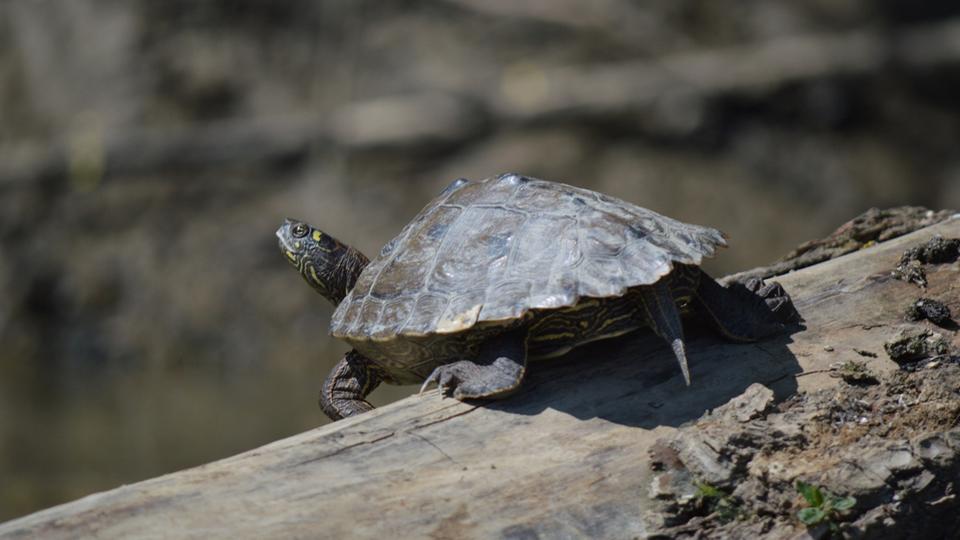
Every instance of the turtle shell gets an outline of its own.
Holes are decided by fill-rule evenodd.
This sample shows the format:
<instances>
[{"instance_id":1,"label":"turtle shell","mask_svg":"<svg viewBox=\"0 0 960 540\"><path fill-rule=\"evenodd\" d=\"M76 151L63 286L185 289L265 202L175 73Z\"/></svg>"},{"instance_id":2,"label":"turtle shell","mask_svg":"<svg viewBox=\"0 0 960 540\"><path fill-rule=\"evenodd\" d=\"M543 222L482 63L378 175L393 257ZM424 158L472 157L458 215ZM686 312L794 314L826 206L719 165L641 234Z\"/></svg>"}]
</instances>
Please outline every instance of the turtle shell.
<instances>
[{"instance_id":1,"label":"turtle shell","mask_svg":"<svg viewBox=\"0 0 960 540\"><path fill-rule=\"evenodd\" d=\"M514 174L506 174L480 181L457 180L430 202L366 267L331 319L331 334L350 341L390 341L399 336L411 337L466 332L479 323L508 324L531 310L559 309L575 305L583 297L605 298L624 295L628 288L654 283L671 271L674 263L698 265L704 256L712 256L718 246L726 246L722 233L711 228L682 223L630 203L589 190Z\"/></svg>"}]
</instances>

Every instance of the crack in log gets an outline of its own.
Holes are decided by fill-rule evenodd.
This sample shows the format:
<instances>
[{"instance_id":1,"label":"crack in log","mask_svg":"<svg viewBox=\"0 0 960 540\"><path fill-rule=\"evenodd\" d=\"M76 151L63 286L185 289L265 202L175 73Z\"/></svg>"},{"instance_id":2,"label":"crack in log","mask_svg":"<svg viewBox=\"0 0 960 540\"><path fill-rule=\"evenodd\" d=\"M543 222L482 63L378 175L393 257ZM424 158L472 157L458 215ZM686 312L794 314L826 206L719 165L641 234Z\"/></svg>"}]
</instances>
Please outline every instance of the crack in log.
<instances>
[{"instance_id":1,"label":"crack in log","mask_svg":"<svg viewBox=\"0 0 960 540\"><path fill-rule=\"evenodd\" d=\"M410 429L420 429L434 425L445 421L465 415L476 410L479 406L471 406L470 408L464 411L430 422L422 424L417 425ZM462 405L463 404L459 402L453 406Z\"/></svg>"},{"instance_id":2,"label":"crack in log","mask_svg":"<svg viewBox=\"0 0 960 540\"><path fill-rule=\"evenodd\" d=\"M418 438L429 444L439 451L454 463L463 466L433 443L422 436L413 432L413 430L431 426L454 418L462 416L477 409L476 405L467 410L426 423L415 426L411 429L391 432L381 436L351 444L341 447L334 451L305 460L298 462L295 466L301 466L331 457L360 446L374 444L394 436L400 433L408 434ZM446 408L458 407L459 402Z\"/></svg>"},{"instance_id":3,"label":"crack in log","mask_svg":"<svg viewBox=\"0 0 960 540\"><path fill-rule=\"evenodd\" d=\"M337 455L338 455L346 451L360 446L372 444L379 442L394 436L396 432L392 432L385 435L372 439L362 441L341 447L334 451L299 462L295 466L301 466Z\"/></svg>"},{"instance_id":4,"label":"crack in log","mask_svg":"<svg viewBox=\"0 0 960 540\"><path fill-rule=\"evenodd\" d=\"M436 450L454 464L460 467L466 468L465 466L456 460L450 455L436 444L431 441L427 438L411 431L403 432L414 437L424 442Z\"/></svg>"}]
</instances>

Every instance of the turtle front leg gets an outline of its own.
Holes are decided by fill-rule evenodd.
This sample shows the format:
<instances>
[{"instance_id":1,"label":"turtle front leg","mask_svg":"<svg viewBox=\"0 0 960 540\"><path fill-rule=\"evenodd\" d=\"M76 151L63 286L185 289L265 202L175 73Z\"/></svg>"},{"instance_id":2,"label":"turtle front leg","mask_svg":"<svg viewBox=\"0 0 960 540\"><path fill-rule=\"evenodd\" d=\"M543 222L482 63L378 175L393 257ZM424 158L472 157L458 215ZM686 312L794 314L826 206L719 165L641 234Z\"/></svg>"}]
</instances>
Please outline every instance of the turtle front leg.
<instances>
[{"instance_id":1,"label":"turtle front leg","mask_svg":"<svg viewBox=\"0 0 960 540\"><path fill-rule=\"evenodd\" d=\"M516 331L510 331L492 338L482 345L476 359L459 361L437 367L425 381L420 390L421 394L431 383L436 383L444 395L451 395L457 399L465 399L482 398L493 399L505 397L519 388L525 372L526 358L526 329Z\"/></svg>"},{"instance_id":2,"label":"turtle front leg","mask_svg":"<svg viewBox=\"0 0 960 540\"><path fill-rule=\"evenodd\" d=\"M787 325L802 320L790 297L778 282L767 283L755 277L744 283L735 282L724 288L703 271L693 299L698 312L702 313L723 336L733 341L750 342L784 331Z\"/></svg>"},{"instance_id":3,"label":"turtle front leg","mask_svg":"<svg viewBox=\"0 0 960 540\"><path fill-rule=\"evenodd\" d=\"M350 350L337 364L324 381L319 399L319 404L324 413L332 420L337 420L372 410L373 406L365 400L366 396L378 386L382 379L373 366L370 360L354 350Z\"/></svg>"}]
</instances>

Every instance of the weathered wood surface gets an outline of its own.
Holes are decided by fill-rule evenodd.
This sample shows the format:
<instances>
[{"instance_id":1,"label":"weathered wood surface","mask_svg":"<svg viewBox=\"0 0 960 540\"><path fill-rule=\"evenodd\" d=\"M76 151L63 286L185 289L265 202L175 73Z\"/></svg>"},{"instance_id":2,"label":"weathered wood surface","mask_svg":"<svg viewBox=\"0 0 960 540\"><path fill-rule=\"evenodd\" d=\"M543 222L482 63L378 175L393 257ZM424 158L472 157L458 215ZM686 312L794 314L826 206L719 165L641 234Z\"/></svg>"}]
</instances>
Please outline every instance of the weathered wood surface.
<instances>
[{"instance_id":1,"label":"weathered wood surface","mask_svg":"<svg viewBox=\"0 0 960 540\"><path fill-rule=\"evenodd\" d=\"M197 537L202 538L461 538L628 538L646 535L653 505L649 499L648 449L659 438L676 432L676 427L739 395L755 381L770 387L779 398L838 383L827 372L830 364L852 358L865 359L857 350L876 353L870 368L880 371L896 367L881 348L893 325L900 323L904 307L922 293L916 286L892 279L890 273L904 249L937 234L960 237L960 219L955 218L899 238L780 277L806 320L804 329L763 343L740 345L725 343L704 332L691 332L690 352L693 386L686 388L668 348L652 337L635 337L585 346L565 361L535 366L523 393L503 402L479 406L441 398L435 391L405 399L362 416L331 424L221 461L93 495L0 525L0 538L127 538ZM956 292L958 264L930 267L928 296Z\"/></svg>"}]
</instances>

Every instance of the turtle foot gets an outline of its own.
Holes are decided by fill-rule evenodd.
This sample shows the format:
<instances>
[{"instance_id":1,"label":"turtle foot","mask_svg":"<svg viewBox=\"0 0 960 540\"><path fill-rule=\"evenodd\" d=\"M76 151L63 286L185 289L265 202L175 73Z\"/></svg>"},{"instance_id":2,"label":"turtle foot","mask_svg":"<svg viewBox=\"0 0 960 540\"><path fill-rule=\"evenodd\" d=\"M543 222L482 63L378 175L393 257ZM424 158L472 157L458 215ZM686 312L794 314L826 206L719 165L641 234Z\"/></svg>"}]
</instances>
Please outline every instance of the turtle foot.
<instances>
[{"instance_id":1,"label":"turtle foot","mask_svg":"<svg viewBox=\"0 0 960 540\"><path fill-rule=\"evenodd\" d=\"M802 321L802 317L793 303L791 298L780 283L774 281L766 282L759 278L754 277L739 285L748 292L763 300L772 315L772 319L783 324L789 324Z\"/></svg>"},{"instance_id":2,"label":"turtle foot","mask_svg":"<svg viewBox=\"0 0 960 540\"><path fill-rule=\"evenodd\" d=\"M696 296L701 311L721 334L733 341L750 342L784 332L788 329L788 325L799 322L801 318L790 297L780 284L775 282L766 283L760 279L751 279L744 282L731 282L728 287L723 287L704 273L699 283Z\"/></svg>"},{"instance_id":3,"label":"turtle foot","mask_svg":"<svg viewBox=\"0 0 960 540\"><path fill-rule=\"evenodd\" d=\"M504 397L519 388L525 370L523 365L518 363L507 357L499 357L490 364L484 365L465 360L447 364L437 367L425 381L420 390L421 393L432 384L436 383L444 395L451 395L457 399L492 398Z\"/></svg>"}]
</instances>

